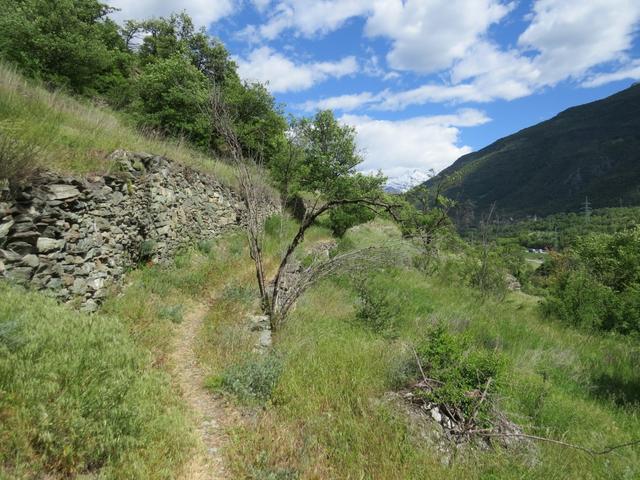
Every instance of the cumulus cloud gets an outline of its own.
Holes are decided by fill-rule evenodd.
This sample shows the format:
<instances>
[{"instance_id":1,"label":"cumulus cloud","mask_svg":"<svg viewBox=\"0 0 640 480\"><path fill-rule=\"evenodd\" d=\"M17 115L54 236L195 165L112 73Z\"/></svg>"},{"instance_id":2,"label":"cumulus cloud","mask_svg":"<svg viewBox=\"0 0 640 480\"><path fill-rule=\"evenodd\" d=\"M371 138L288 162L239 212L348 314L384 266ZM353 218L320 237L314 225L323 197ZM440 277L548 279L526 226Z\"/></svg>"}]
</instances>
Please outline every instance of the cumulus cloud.
<instances>
[{"instance_id":1,"label":"cumulus cloud","mask_svg":"<svg viewBox=\"0 0 640 480\"><path fill-rule=\"evenodd\" d=\"M469 48L483 36L491 25L499 21L510 11L510 7L497 0L423 0L389 1L379 0L374 3L373 13L367 21L366 30L369 36L383 36L392 39L392 47L387 56L388 63L395 69L429 73L448 68L456 60L465 57Z\"/></svg>"},{"instance_id":2,"label":"cumulus cloud","mask_svg":"<svg viewBox=\"0 0 640 480\"><path fill-rule=\"evenodd\" d=\"M327 109L345 111L351 111L356 110L366 105L376 101L379 96L375 95L370 92L363 92L356 94L348 94L337 96L324 98L319 100L310 100L296 106L299 110L308 111L325 110Z\"/></svg>"},{"instance_id":3,"label":"cumulus cloud","mask_svg":"<svg viewBox=\"0 0 640 480\"><path fill-rule=\"evenodd\" d=\"M365 160L360 168L363 172L372 172L383 170L391 179L401 177L416 170L425 172L433 169L436 173L445 168L459 157L472 151L470 146L459 145L460 127L470 127L483 124L491 120L484 113L474 109L463 109L452 115L430 116L417 117L399 121L381 120L362 115L344 115L339 119L343 123L356 127L358 146L362 149Z\"/></svg>"},{"instance_id":4,"label":"cumulus cloud","mask_svg":"<svg viewBox=\"0 0 640 480\"><path fill-rule=\"evenodd\" d=\"M366 0L281 0L272 8L273 12L265 23L259 26L249 26L249 30L255 33L260 37L271 40L275 39L282 32L287 29L292 29L305 36L310 36L327 33L341 27L348 19L365 14L370 8L371 1ZM257 0L258 5L270 3Z\"/></svg>"},{"instance_id":5,"label":"cumulus cloud","mask_svg":"<svg viewBox=\"0 0 640 480\"><path fill-rule=\"evenodd\" d=\"M110 0L109 4L114 7L118 8L122 10L111 15L116 21L121 22L130 19L144 19L152 17L167 16L175 12L187 11L193 19L195 24L199 26L208 26L212 23L234 12L234 4L233 0L183 0L179 1L173 0Z\"/></svg>"},{"instance_id":6,"label":"cumulus cloud","mask_svg":"<svg viewBox=\"0 0 640 480\"><path fill-rule=\"evenodd\" d=\"M640 19L640 3L636 0L537 0L534 5L531 23L519 38L518 43L522 48L535 50L539 54L532 60L541 73L541 80L547 85L552 85L567 78L580 78L594 66L624 57L624 52L631 47L636 26Z\"/></svg>"},{"instance_id":7,"label":"cumulus cloud","mask_svg":"<svg viewBox=\"0 0 640 480\"><path fill-rule=\"evenodd\" d=\"M597 74L592 76L582 83L582 86L588 88L594 88L609 83L622 80L640 80L640 59L637 59L620 69L614 72Z\"/></svg>"},{"instance_id":8,"label":"cumulus cloud","mask_svg":"<svg viewBox=\"0 0 640 480\"><path fill-rule=\"evenodd\" d=\"M354 56L346 57L336 62L321 62L297 63L268 47L262 47L252 51L247 58L236 58L239 73L245 80L256 81L268 84L270 90L275 93L304 90L331 77L338 78L358 72L358 64Z\"/></svg>"}]
</instances>

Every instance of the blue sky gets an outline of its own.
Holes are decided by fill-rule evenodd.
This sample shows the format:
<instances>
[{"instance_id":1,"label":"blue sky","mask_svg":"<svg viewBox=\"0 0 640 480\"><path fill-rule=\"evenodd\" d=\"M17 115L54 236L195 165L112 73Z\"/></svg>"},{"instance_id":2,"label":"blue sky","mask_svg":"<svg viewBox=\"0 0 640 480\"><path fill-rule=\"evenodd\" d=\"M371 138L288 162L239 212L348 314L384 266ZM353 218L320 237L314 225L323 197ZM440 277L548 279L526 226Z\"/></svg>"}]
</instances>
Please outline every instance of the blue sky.
<instances>
[{"instance_id":1,"label":"blue sky","mask_svg":"<svg viewBox=\"0 0 640 480\"><path fill-rule=\"evenodd\" d=\"M484 147L499 138L549 118L568 107L602 98L625 88L640 79L640 0L212 0L111 0L111 4L122 9L116 19L160 16L184 9L212 35L221 39L235 58L244 79L264 82L293 115L312 115L318 108L332 108L342 121L357 127L359 144L365 158L363 170L383 170L390 178L402 178L416 171L441 170L466 153Z\"/></svg>"}]
</instances>

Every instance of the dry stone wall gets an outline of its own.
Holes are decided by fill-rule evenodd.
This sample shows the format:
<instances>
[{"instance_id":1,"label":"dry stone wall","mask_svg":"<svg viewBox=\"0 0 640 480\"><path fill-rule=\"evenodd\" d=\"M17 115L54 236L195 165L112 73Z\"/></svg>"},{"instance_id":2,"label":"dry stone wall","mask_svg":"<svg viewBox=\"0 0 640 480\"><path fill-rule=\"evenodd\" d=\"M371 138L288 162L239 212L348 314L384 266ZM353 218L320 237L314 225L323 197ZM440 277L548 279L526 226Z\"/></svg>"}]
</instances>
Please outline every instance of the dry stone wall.
<instances>
[{"instance_id":1,"label":"dry stone wall","mask_svg":"<svg viewBox=\"0 0 640 480\"><path fill-rule=\"evenodd\" d=\"M127 269L143 261L163 262L171 258L179 248L188 244L217 237L241 223L243 207L238 197L210 176L176 164L163 157L119 151L111 156L116 172L108 175L77 177L43 174L9 200L0 201L0 277L41 290L46 290L61 301L78 301L85 310L94 311L105 295L107 285L119 282Z\"/></svg>"}]
</instances>

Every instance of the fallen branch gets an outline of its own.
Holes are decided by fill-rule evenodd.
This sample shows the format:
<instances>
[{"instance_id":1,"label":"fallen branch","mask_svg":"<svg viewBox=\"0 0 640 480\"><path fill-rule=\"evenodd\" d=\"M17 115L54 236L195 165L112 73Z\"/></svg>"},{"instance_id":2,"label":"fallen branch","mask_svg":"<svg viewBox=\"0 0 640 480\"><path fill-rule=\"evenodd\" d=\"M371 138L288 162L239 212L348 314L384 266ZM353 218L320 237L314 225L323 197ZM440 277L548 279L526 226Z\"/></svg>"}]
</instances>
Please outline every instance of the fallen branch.
<instances>
[{"instance_id":1,"label":"fallen branch","mask_svg":"<svg viewBox=\"0 0 640 480\"><path fill-rule=\"evenodd\" d=\"M416 351L415 348L411 347L412 350L422 377L425 384L434 383L442 385L445 383L438 380L426 377L422 364Z\"/></svg>"},{"instance_id":2,"label":"fallen branch","mask_svg":"<svg viewBox=\"0 0 640 480\"><path fill-rule=\"evenodd\" d=\"M475 422L478 412L483 403L484 402L488 392L488 390L492 381L492 377L489 377L485 385L485 387L483 392L479 401L476 405L475 407L472 415L468 422L469 427L474 422Z\"/></svg>"},{"instance_id":3,"label":"fallen branch","mask_svg":"<svg viewBox=\"0 0 640 480\"><path fill-rule=\"evenodd\" d=\"M551 443L586 452L592 455L604 455L621 448L632 446L640 444L640 439L625 443L608 447L602 450L595 450L582 446L544 437L521 433L502 433L489 430L472 430L465 432L468 434L476 434L485 437L511 437L524 438L539 441Z\"/></svg>"}]
</instances>

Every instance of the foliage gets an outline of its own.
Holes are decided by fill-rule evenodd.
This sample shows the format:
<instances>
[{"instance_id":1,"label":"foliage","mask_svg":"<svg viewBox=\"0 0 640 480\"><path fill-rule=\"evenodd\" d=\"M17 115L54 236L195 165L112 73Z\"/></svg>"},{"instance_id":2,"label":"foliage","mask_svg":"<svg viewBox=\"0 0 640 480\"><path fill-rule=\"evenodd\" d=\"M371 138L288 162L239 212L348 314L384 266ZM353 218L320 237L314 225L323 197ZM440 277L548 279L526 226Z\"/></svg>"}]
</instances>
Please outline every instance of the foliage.
<instances>
[{"instance_id":1,"label":"foliage","mask_svg":"<svg viewBox=\"0 0 640 480\"><path fill-rule=\"evenodd\" d=\"M46 0L1 0L0 7L2 14L0 21L0 58L15 64L29 76L42 79L59 87L65 87L75 92L91 95L101 94L113 99L128 88L128 78L132 57L119 33L118 26L107 17L114 10L98 0L61 0L53 2Z\"/></svg>"},{"instance_id":2,"label":"foliage","mask_svg":"<svg viewBox=\"0 0 640 480\"><path fill-rule=\"evenodd\" d=\"M273 338L283 362L282 374L269 404L256 411L252 421L233 430L230 447L226 451L230 475L239 478L296 471L300 478L635 478L640 471L640 457L636 447L619 450L619 455L593 456L541 442L535 447L505 450L497 448L468 451L458 449L453 462L446 464L447 451L435 447L426 434L429 428L419 416L405 414L401 399L388 392L397 387L397 371L412 367L410 380L420 379L412 353L403 346L427 343L436 317L445 327L455 344L464 343L463 359L497 355L499 370L492 398L499 409L528 432L594 448L634 440L640 425L636 410L638 387L638 343L619 336L591 335L541 318L536 299L513 292L502 303L489 298L479 307L476 293L462 283L425 275L409 267L370 273L396 313L395 337L372 334L356 318L361 299L343 275L318 284L303 297L283 330ZM255 308L257 293L254 291L253 307L244 298L221 303L205 324L207 347L200 352L203 365L210 366L214 375L244 363L255 344L255 336L242 335L246 329L237 319L246 317L247 308ZM214 294L255 279L251 261L245 256L217 256L211 261L225 266L224 280L214 277ZM379 243L381 236L399 241L400 234L388 222L377 221L349 230L340 248L361 248L364 245ZM277 261L281 248L271 248L268 261ZM475 368L485 369L481 360Z\"/></svg>"},{"instance_id":3,"label":"foliage","mask_svg":"<svg viewBox=\"0 0 640 480\"><path fill-rule=\"evenodd\" d=\"M388 297L388 291L386 283L379 282L375 277L369 280L362 279L356 280L356 288L360 301L357 309L356 316L357 321L364 325L373 332L390 336L394 336L394 329L396 310L392 302Z\"/></svg>"},{"instance_id":4,"label":"foliage","mask_svg":"<svg viewBox=\"0 0 640 480\"><path fill-rule=\"evenodd\" d=\"M216 389L221 389L233 394L245 402L265 402L270 399L275 389L282 374L282 362L278 355L273 352L267 355L252 358L247 360L242 364L236 365L223 372L220 376L209 380L208 383L209 388Z\"/></svg>"},{"instance_id":5,"label":"foliage","mask_svg":"<svg viewBox=\"0 0 640 480\"><path fill-rule=\"evenodd\" d=\"M459 409L465 418L469 418L477 412L481 414L489 412L493 406L493 401L485 401L480 404L480 399L485 390L490 395L496 390L504 364L499 355L490 350L470 350L470 341L463 336L449 333L445 325L439 322L427 329L423 338L416 347L416 354L427 377L435 380L439 385L429 390L417 389L419 395L429 401L453 409ZM414 366L414 378L421 380L421 373L418 366Z\"/></svg>"},{"instance_id":6,"label":"foliage","mask_svg":"<svg viewBox=\"0 0 640 480\"><path fill-rule=\"evenodd\" d=\"M640 333L640 303L638 295L640 288L640 226L636 228L614 234L593 234L580 239L573 248L553 264L549 287L549 296L545 303L545 310L549 313L556 315L562 320L573 325L606 330L614 330L624 333Z\"/></svg>"},{"instance_id":7,"label":"foliage","mask_svg":"<svg viewBox=\"0 0 640 480\"><path fill-rule=\"evenodd\" d=\"M582 213L560 213L542 217L536 217L514 222L496 222L489 226L493 236L498 237L502 243L517 243L527 248L544 249L559 251L570 247L580 238L592 233L613 233L635 227L640 216L640 207L619 207L617 208L606 208L593 210L588 218ZM462 234L467 238L472 238L476 233L476 228L464 229Z\"/></svg>"},{"instance_id":8,"label":"foliage","mask_svg":"<svg viewBox=\"0 0 640 480\"><path fill-rule=\"evenodd\" d=\"M92 472L106 478L169 478L168 472L184 460L190 446L190 438L186 426L184 413L173 396L171 385L165 373L150 368L148 355L130 336L124 323L116 317L89 317L72 311L38 295L0 284L0 390L0 477L21 478L22 473L42 477L45 473L68 476Z\"/></svg>"},{"instance_id":9,"label":"foliage","mask_svg":"<svg viewBox=\"0 0 640 480\"><path fill-rule=\"evenodd\" d=\"M209 118L206 112L209 90L207 78L183 56L173 56L166 59L162 59L145 66L136 81L136 100L132 107L140 124L156 129L173 136L183 136L191 140L194 144L206 147L210 142Z\"/></svg>"},{"instance_id":10,"label":"foliage","mask_svg":"<svg viewBox=\"0 0 640 480\"><path fill-rule=\"evenodd\" d=\"M372 176L356 172L356 167L363 161L356 147L355 128L340 124L330 110L319 111L313 118L305 118L292 121L287 153L280 156L270 165L272 175L281 189L286 201L304 192L319 197L325 202L337 200L364 199L379 199L382 195L382 187L387 179L380 174ZM372 220L375 215L366 204L353 203L332 208L324 224L338 236L342 236L350 227Z\"/></svg>"}]
</instances>

